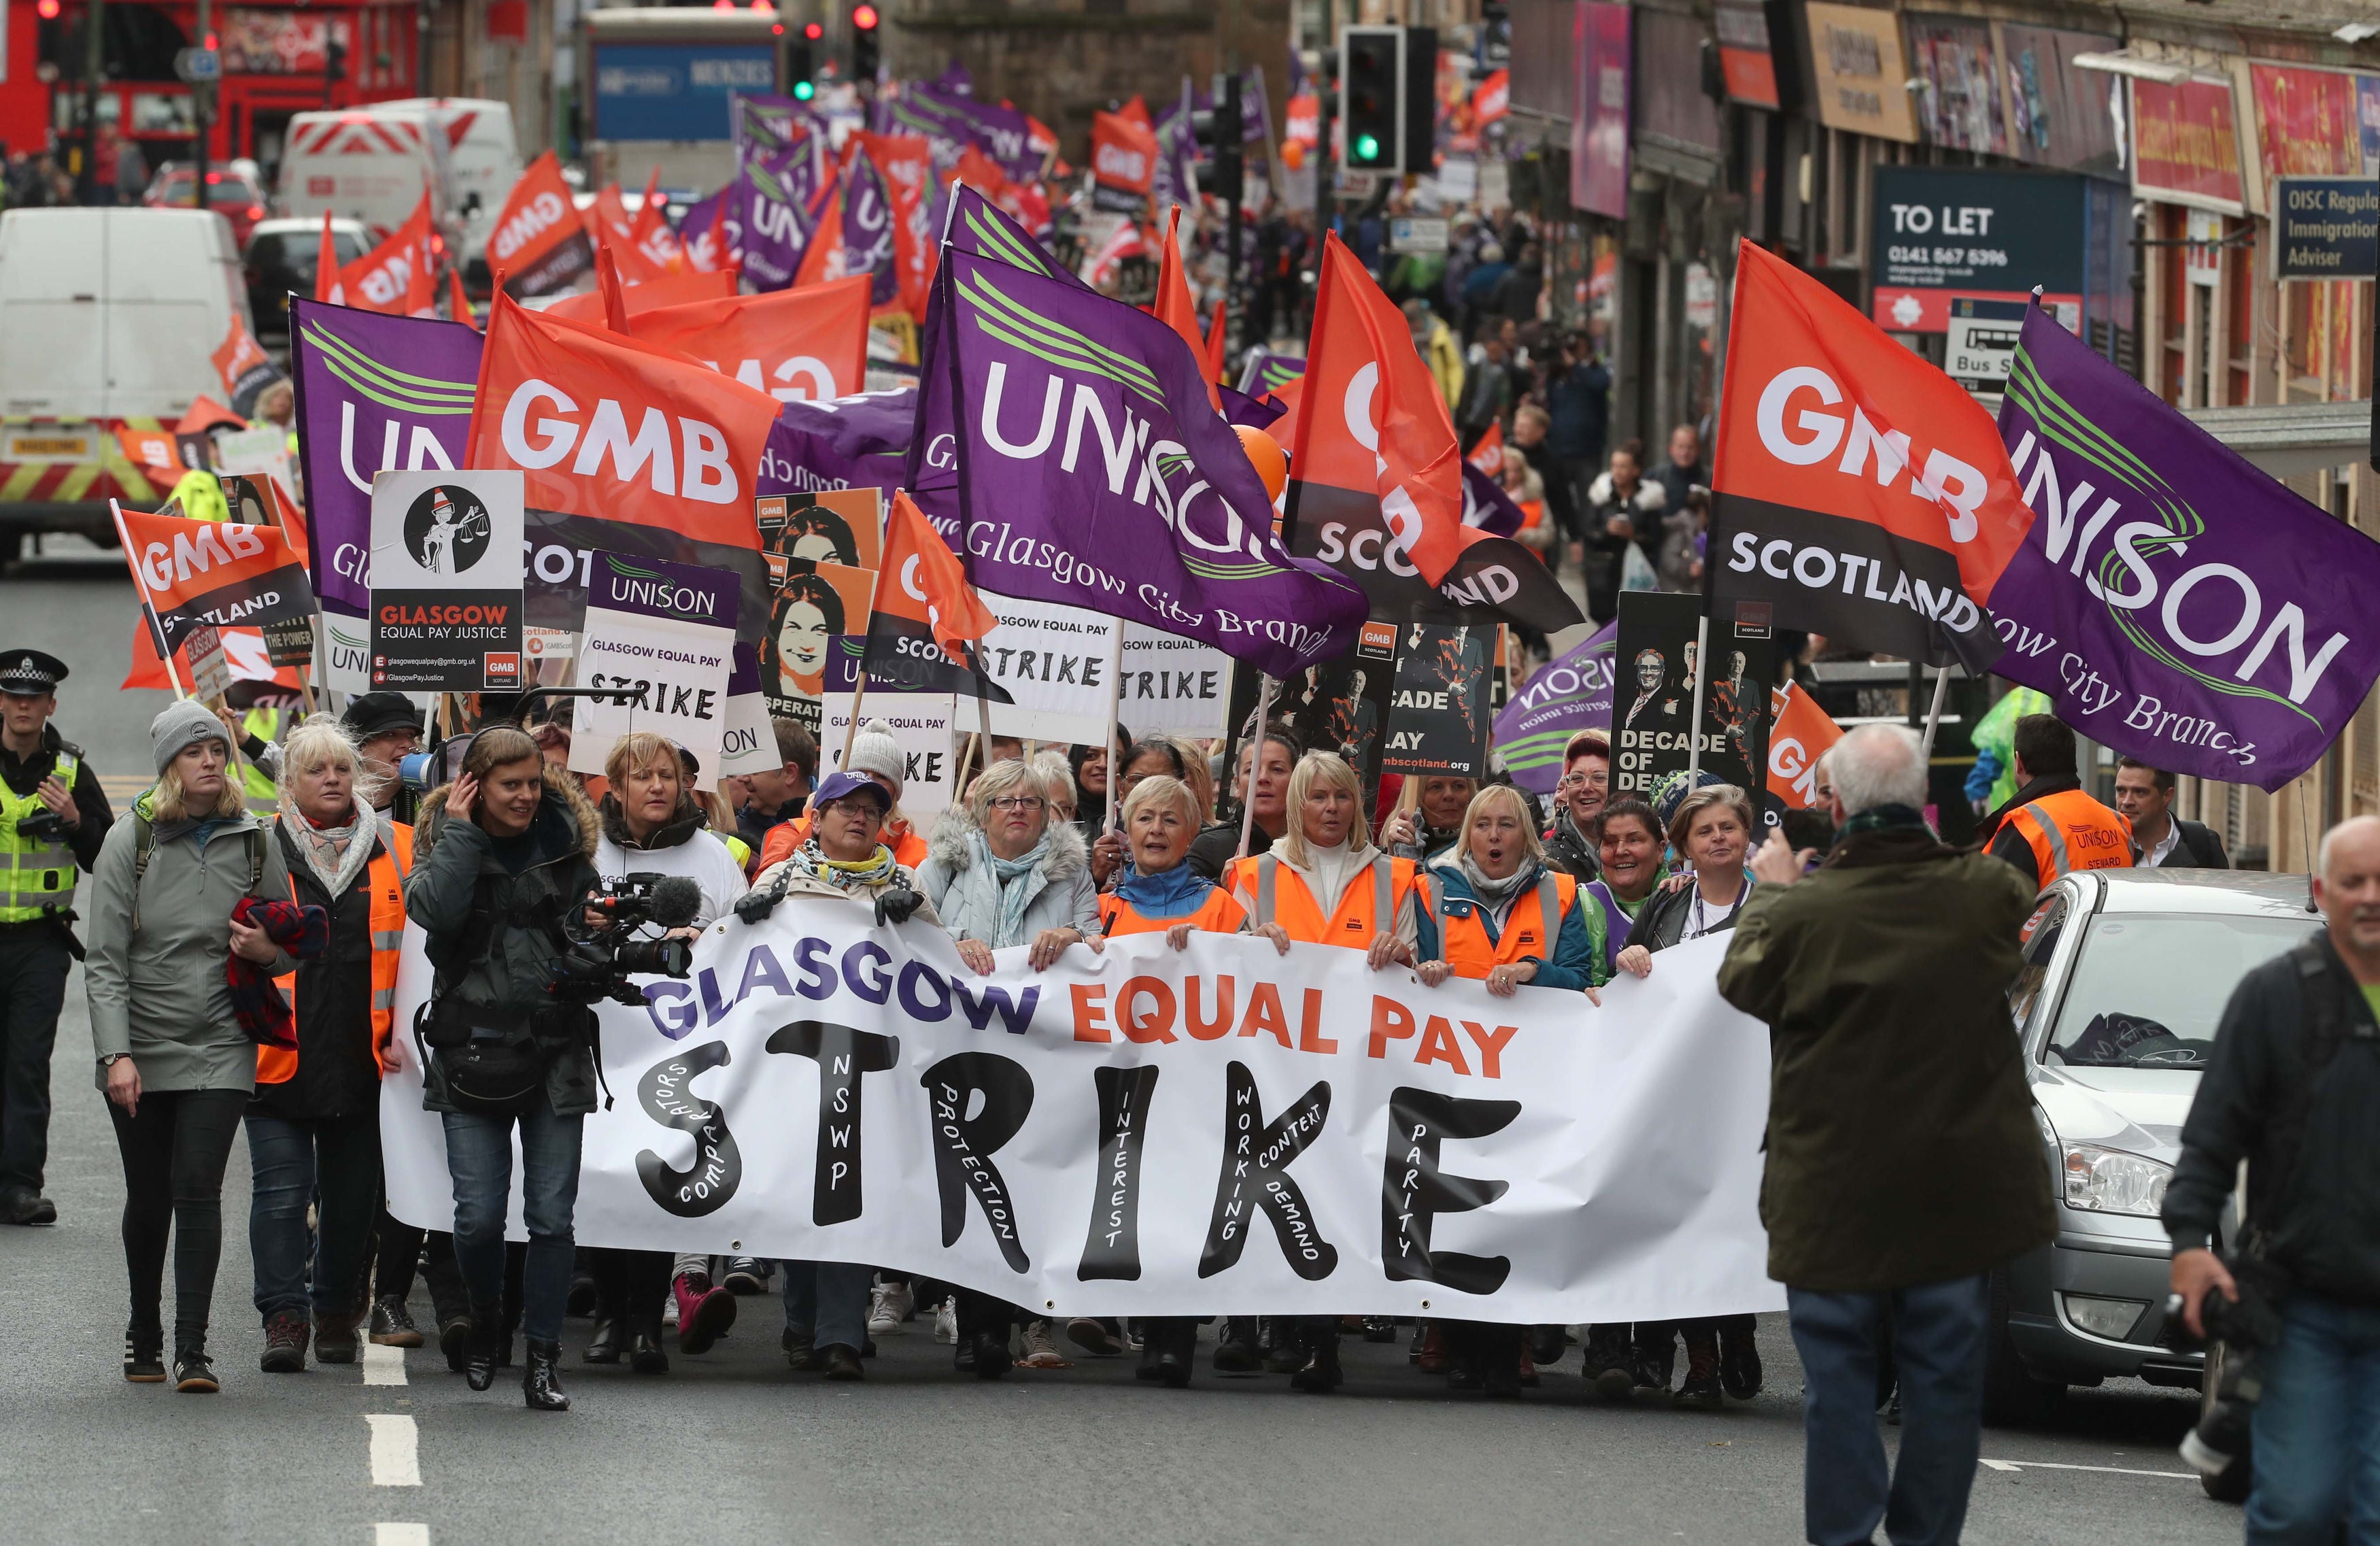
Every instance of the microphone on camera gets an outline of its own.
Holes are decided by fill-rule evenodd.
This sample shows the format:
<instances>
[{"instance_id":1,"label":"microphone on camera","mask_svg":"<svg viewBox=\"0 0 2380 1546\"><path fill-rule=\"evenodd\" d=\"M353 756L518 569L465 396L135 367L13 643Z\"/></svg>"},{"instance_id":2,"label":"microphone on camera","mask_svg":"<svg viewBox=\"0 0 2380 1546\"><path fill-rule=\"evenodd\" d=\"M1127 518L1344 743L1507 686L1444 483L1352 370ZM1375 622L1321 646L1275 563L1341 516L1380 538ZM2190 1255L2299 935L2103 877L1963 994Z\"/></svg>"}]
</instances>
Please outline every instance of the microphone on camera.
<instances>
[{"instance_id":1,"label":"microphone on camera","mask_svg":"<svg viewBox=\"0 0 2380 1546\"><path fill-rule=\"evenodd\" d=\"M698 883L687 877L672 876L662 879L653 890L650 908L650 919L666 930L691 925L699 915L703 898Z\"/></svg>"}]
</instances>

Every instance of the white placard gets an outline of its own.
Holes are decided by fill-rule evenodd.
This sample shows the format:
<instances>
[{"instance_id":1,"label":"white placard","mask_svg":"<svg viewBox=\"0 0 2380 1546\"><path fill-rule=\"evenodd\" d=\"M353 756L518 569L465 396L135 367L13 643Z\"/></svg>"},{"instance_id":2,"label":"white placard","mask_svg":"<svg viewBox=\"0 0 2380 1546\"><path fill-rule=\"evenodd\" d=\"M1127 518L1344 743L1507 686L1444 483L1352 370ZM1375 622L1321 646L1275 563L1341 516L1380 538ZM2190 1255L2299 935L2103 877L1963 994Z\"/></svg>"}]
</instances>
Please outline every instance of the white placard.
<instances>
[{"instance_id":1,"label":"white placard","mask_svg":"<svg viewBox=\"0 0 2380 1546\"><path fill-rule=\"evenodd\" d=\"M521 636L524 537L524 475L518 471L431 469L378 471L371 486L370 686L375 688L443 691L518 690L524 679Z\"/></svg>"},{"instance_id":2,"label":"white placard","mask_svg":"<svg viewBox=\"0 0 2380 1546\"><path fill-rule=\"evenodd\" d=\"M185 640L185 657L191 670L194 696L201 700L218 699L227 690L232 679L220 630L211 626L202 626L190 631Z\"/></svg>"},{"instance_id":3,"label":"white placard","mask_svg":"<svg viewBox=\"0 0 2380 1546\"><path fill-rule=\"evenodd\" d=\"M1111 666L1117 618L1082 609L981 592L981 598L999 622L978 646L978 654L990 678L1015 698L1013 704L990 704L992 733L1026 739L1098 745L1105 736Z\"/></svg>"},{"instance_id":4,"label":"white placard","mask_svg":"<svg viewBox=\"0 0 2380 1546\"><path fill-rule=\"evenodd\" d=\"M635 695L584 699L571 747L570 771L599 773L618 737L638 730L662 735L695 756L698 765L695 787L715 790L721 772L739 579L734 572L598 552L590 565L585 626L576 666L580 686L624 688Z\"/></svg>"},{"instance_id":5,"label":"white placard","mask_svg":"<svg viewBox=\"0 0 2380 1546\"><path fill-rule=\"evenodd\" d=\"M870 688L859 703L860 723L881 722L889 727L904 756L905 769L900 804L902 811L921 833L932 817L951 806L953 797L955 698L949 694L906 694ZM840 768L845 746L852 734L854 694L829 692L821 699L820 770Z\"/></svg>"},{"instance_id":6,"label":"white placard","mask_svg":"<svg viewBox=\"0 0 2380 1546\"><path fill-rule=\"evenodd\" d=\"M1118 719L1136 739L1157 735L1214 737L1225 735L1233 662L1213 646L1133 623L1126 625Z\"/></svg>"},{"instance_id":7,"label":"white placard","mask_svg":"<svg viewBox=\"0 0 2380 1546\"><path fill-rule=\"evenodd\" d=\"M722 745L721 770L725 776L777 770L783 765L765 696L761 690L754 647L739 641L734 648Z\"/></svg>"}]
</instances>

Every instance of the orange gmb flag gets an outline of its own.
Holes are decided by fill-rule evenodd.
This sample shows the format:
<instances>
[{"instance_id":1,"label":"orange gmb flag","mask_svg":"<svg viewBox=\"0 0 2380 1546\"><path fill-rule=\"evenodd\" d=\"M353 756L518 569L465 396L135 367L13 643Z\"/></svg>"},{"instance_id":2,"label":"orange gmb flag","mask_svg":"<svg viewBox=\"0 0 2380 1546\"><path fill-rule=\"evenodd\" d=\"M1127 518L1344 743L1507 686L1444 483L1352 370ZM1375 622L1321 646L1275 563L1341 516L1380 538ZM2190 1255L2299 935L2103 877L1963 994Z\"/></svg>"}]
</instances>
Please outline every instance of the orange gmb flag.
<instances>
[{"instance_id":1,"label":"orange gmb flag","mask_svg":"<svg viewBox=\"0 0 2380 1546\"><path fill-rule=\"evenodd\" d=\"M345 304L344 291L340 284L340 265L337 261L335 241L332 226L332 213L325 209L318 247L317 270L314 292L314 299L338 304Z\"/></svg>"},{"instance_id":2,"label":"orange gmb flag","mask_svg":"<svg viewBox=\"0 0 2380 1546\"><path fill-rule=\"evenodd\" d=\"M285 377L250 334L243 315L233 312L225 337L211 357L236 412L251 413L259 396L266 386Z\"/></svg>"},{"instance_id":3,"label":"orange gmb flag","mask_svg":"<svg viewBox=\"0 0 2380 1546\"><path fill-rule=\"evenodd\" d=\"M2002 652L1985 603L2033 524L1993 419L1945 373L1909 351L1816 281L1747 242L1741 244L1713 483L1705 605L1719 619L1807 629L1856 647L1942 663L1955 657L1981 671Z\"/></svg>"},{"instance_id":4,"label":"orange gmb flag","mask_svg":"<svg viewBox=\"0 0 2380 1546\"><path fill-rule=\"evenodd\" d=\"M782 401L823 400L864 391L870 304L871 276L861 274L817 286L630 312L630 336L691 357Z\"/></svg>"},{"instance_id":5,"label":"orange gmb flag","mask_svg":"<svg viewBox=\"0 0 2380 1546\"><path fill-rule=\"evenodd\" d=\"M975 655L965 647L982 639L997 623L966 577L961 563L905 491L895 491L888 514L877 590L868 629L865 665L868 680L914 691L955 692L1009 703L1014 698L977 670Z\"/></svg>"},{"instance_id":6,"label":"orange gmb flag","mask_svg":"<svg viewBox=\"0 0 2380 1546\"><path fill-rule=\"evenodd\" d=\"M1491 477L1500 477L1502 471L1504 443L1500 422L1492 421L1467 455L1466 460L1474 467Z\"/></svg>"},{"instance_id":7,"label":"orange gmb flag","mask_svg":"<svg viewBox=\"0 0 2380 1546\"><path fill-rule=\"evenodd\" d=\"M1792 684L1772 689L1767 777L1767 789L1791 809L1816 809L1819 805L1815 770L1818 759L1844 735L1840 726L1804 692Z\"/></svg>"},{"instance_id":8,"label":"orange gmb flag","mask_svg":"<svg viewBox=\"0 0 2380 1546\"><path fill-rule=\"evenodd\" d=\"M625 286L622 296L631 321L642 313L658 309L734 297L737 289L737 276L732 269L713 271L686 271L641 284ZM606 321L605 301L599 289L567 297L543 309L543 315L598 324Z\"/></svg>"},{"instance_id":9,"label":"orange gmb flag","mask_svg":"<svg viewBox=\"0 0 2380 1546\"><path fill-rule=\"evenodd\" d=\"M535 297L565 291L593 267L592 245L576 212L572 192L554 152L547 151L531 163L511 190L490 237L487 257L492 270L504 276L503 288L516 297Z\"/></svg>"},{"instance_id":10,"label":"orange gmb flag","mask_svg":"<svg viewBox=\"0 0 2380 1546\"><path fill-rule=\"evenodd\" d=\"M384 314L402 315L426 314L433 309L432 243L434 229L430 194L427 188L410 217L382 244L341 270L338 284L350 306Z\"/></svg>"},{"instance_id":11,"label":"orange gmb flag","mask_svg":"<svg viewBox=\"0 0 2380 1546\"><path fill-rule=\"evenodd\" d=\"M125 557L172 651L179 649L192 628L309 625L316 603L302 560L276 527L188 519L119 510L125 535Z\"/></svg>"},{"instance_id":12,"label":"orange gmb flag","mask_svg":"<svg viewBox=\"0 0 2380 1546\"><path fill-rule=\"evenodd\" d=\"M468 468L521 470L532 544L539 552L596 549L736 570L744 578L738 631L756 639L766 627L767 572L753 511L753 484L779 406L777 400L686 358L597 326L531 311L501 294L489 318L466 454ZM583 625L585 592L579 563L549 567L535 564L526 599L528 620L536 626L577 628Z\"/></svg>"},{"instance_id":13,"label":"orange gmb flag","mask_svg":"<svg viewBox=\"0 0 2380 1546\"><path fill-rule=\"evenodd\" d=\"M1161 257L1155 300L1148 310L1184 340L1195 358L1201 361L1200 373L1207 377L1211 404L1220 410L1220 397L1213 372L1206 371L1207 344L1198 328L1195 302L1183 269L1179 238L1181 206L1177 205L1171 210Z\"/></svg>"},{"instance_id":14,"label":"orange gmb flag","mask_svg":"<svg viewBox=\"0 0 2380 1546\"><path fill-rule=\"evenodd\" d=\"M629 236L630 242L652 265L674 270L681 261L682 253L676 234L668 222L666 200L662 197L659 186L659 167L657 164L650 170L641 203Z\"/></svg>"}]
</instances>

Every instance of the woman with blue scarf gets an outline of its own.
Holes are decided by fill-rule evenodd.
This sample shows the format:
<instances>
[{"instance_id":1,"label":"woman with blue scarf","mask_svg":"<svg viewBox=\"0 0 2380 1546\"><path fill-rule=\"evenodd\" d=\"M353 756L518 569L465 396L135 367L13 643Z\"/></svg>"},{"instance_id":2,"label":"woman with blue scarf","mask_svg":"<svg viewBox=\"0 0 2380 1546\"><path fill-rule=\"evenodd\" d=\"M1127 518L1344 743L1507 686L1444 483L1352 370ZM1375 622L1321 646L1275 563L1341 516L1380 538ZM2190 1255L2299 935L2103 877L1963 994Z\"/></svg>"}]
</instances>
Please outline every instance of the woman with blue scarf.
<instances>
[{"instance_id":1,"label":"woman with blue scarf","mask_svg":"<svg viewBox=\"0 0 2380 1546\"><path fill-rule=\"evenodd\" d=\"M993 762L972 785L965 805L945 813L929 837L928 859L917 870L917 889L932 903L966 964L980 974L994 969L993 951L1024 945L1032 969L1046 969L1069 947L1095 938L1099 932L1098 895L1089 871L1086 840L1075 827L1050 820L1049 790L1031 764L1019 761ZM957 1305L959 1359L981 1379L998 1379L1011 1368L1010 1330L1020 1321L1025 1321L1023 1366L1033 1369L1067 1367L1050 1337L1049 1322L979 1292L961 1290Z\"/></svg>"}]
</instances>

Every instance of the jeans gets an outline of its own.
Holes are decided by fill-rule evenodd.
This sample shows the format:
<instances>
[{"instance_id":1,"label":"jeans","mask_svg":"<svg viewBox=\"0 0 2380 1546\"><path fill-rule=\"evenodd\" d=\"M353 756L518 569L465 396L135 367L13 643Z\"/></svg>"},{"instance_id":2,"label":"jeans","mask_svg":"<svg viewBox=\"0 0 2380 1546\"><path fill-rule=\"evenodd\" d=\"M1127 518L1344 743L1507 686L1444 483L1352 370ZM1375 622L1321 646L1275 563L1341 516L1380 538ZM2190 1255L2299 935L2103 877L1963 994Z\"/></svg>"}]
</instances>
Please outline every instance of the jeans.
<instances>
[{"instance_id":1,"label":"jeans","mask_svg":"<svg viewBox=\"0 0 2380 1546\"><path fill-rule=\"evenodd\" d=\"M159 1327L163 1270L171 1229L176 1270L176 1348L203 1345L222 1239L221 1187L228 1155L250 1095L246 1090L143 1091L134 1116L111 1101L107 1104L118 1142L127 1191L122 1227L130 1285L131 1321L136 1327Z\"/></svg>"},{"instance_id":2,"label":"jeans","mask_svg":"<svg viewBox=\"0 0 2380 1546\"><path fill-rule=\"evenodd\" d=\"M379 1200L381 1154L376 1110L348 1117L299 1122L250 1108L246 1119L254 1180L249 1227L257 1309L264 1321L284 1310L322 1319L356 1313ZM319 1242L310 1238L306 1211L320 1191ZM310 1300L308 1272L310 1254L314 1271Z\"/></svg>"},{"instance_id":3,"label":"jeans","mask_svg":"<svg viewBox=\"0 0 2380 1546\"><path fill-rule=\"evenodd\" d=\"M51 1114L50 1085L52 1053L71 960L61 926L42 924L0 929L0 1199L18 1188L38 1194L43 1184L48 1126Z\"/></svg>"},{"instance_id":4,"label":"jeans","mask_svg":"<svg viewBox=\"0 0 2380 1546\"><path fill-rule=\"evenodd\" d=\"M782 1295L787 1328L798 1335L808 1332L817 1348L843 1345L857 1354L865 1347L872 1268L862 1264L787 1260Z\"/></svg>"},{"instance_id":5,"label":"jeans","mask_svg":"<svg viewBox=\"0 0 2380 1546\"><path fill-rule=\"evenodd\" d=\"M1813 1546L1842 1546L1868 1542L1881 1521L1893 1546L1928 1546L1959 1540L1978 1460L1988 1300L1988 1275L1876 1293L1831 1293L1789 1287L1790 1322L1807 1381L1805 1417L1805 1528ZM1897 1466L1888 1477L1876 1414L1879 1331L1888 1314L1902 1397L1903 1421Z\"/></svg>"},{"instance_id":6,"label":"jeans","mask_svg":"<svg viewBox=\"0 0 2380 1546\"><path fill-rule=\"evenodd\" d=\"M512 1133L518 1127L524 1165L524 1223L529 1237L523 1268L522 1325L529 1340L558 1342L574 1271L575 1246L572 1221L578 1181L582 1117L556 1115L543 1090L518 1114L493 1116L451 1112L442 1114L455 1206L455 1251L474 1310L499 1306L504 1289L506 1222L512 1170Z\"/></svg>"},{"instance_id":7,"label":"jeans","mask_svg":"<svg viewBox=\"0 0 2380 1546\"><path fill-rule=\"evenodd\" d=\"M2253 1485L2246 1507L2246 1540L2252 1546L2331 1546L2338 1521L2350 1521L2349 1539L2356 1546L2380 1544L2380 1308L2342 1304L2299 1290L2285 1304L2282 1341L2261 1357L2264 1394L2252 1416Z\"/></svg>"}]
</instances>

